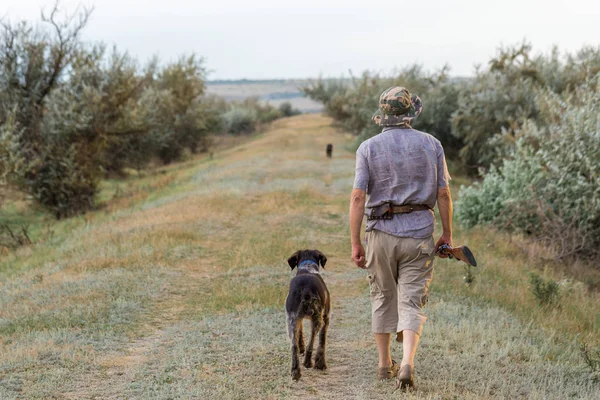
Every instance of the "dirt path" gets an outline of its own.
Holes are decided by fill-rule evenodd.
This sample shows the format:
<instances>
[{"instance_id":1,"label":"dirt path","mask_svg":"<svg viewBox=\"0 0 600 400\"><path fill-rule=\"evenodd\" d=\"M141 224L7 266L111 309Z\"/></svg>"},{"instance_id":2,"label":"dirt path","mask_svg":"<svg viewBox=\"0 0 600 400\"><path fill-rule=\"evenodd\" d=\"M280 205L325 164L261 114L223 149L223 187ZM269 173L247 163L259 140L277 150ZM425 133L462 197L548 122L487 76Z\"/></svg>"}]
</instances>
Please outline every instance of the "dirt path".
<instances>
[{"instance_id":1,"label":"dirt path","mask_svg":"<svg viewBox=\"0 0 600 400\"><path fill-rule=\"evenodd\" d=\"M177 277L169 282L164 295L159 301L141 331L145 334L134 339L121 349L111 351L96 358L96 367L87 374L77 377L63 397L70 399L115 399L128 398L132 387L144 370L161 363L179 334L171 328L184 321L186 315L198 313L203 304L190 305L190 300L197 296L198 282L213 279L220 274L228 274L227 269L221 266L215 267L229 250L228 245L222 245L230 239L231 230L226 229L211 231L210 243L215 246L210 250L214 257L188 260L184 265L176 265L171 268ZM313 118L308 120L290 121L282 125L279 131L243 146L238 152L226 152L224 165L239 163L241 167L229 172L213 167L198 170L200 181L210 181L214 187L212 193L201 186L191 186L173 208L169 202L158 210L162 220L168 220L172 224L186 225L193 218L207 218L206 213L188 212L185 218L178 218L179 211L195 209L198 201L220 192L233 180L256 174L263 175L257 180L266 183L266 194L249 187L245 188L256 201L265 195L271 199L271 192L285 190L285 182L281 182L276 188L268 187L270 182L288 178L286 172L295 175L291 181L294 190L303 190L309 186L302 179L302 171L296 170L293 164L287 163L284 170L278 170L278 164L286 163L285 159L288 155L274 150L280 147L306 152L318 151L313 157L324 160L312 166L318 174L324 165L326 173L321 177L327 186L332 183L331 160L324 159L326 143L334 143L341 148L336 148L336 156L345 155L344 163L350 166L350 157L343 149L344 137L329 127L326 136L322 135L323 127L328 127L329 121L323 118ZM237 216L236 226L241 227L266 221L249 222ZM127 218L132 221L146 220L146 216L137 218L135 214ZM268 165L273 170L265 175L264 167ZM219 210L221 220L230 218ZM332 370L342 370L348 367L334 366ZM131 225L121 222L125 229L131 229ZM246 213L249 218L253 218L252 213ZM200 195L195 194L197 190L203 191ZM267 204L273 200L267 199Z\"/></svg>"}]
</instances>

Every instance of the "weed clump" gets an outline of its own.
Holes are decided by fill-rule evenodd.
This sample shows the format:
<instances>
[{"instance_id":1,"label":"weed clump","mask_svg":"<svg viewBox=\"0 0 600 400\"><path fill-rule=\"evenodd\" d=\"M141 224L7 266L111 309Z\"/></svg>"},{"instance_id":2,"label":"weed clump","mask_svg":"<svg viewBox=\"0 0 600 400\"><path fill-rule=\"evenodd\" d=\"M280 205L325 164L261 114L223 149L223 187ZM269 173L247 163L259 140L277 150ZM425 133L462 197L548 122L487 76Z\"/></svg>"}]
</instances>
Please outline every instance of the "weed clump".
<instances>
[{"instance_id":1,"label":"weed clump","mask_svg":"<svg viewBox=\"0 0 600 400\"><path fill-rule=\"evenodd\" d=\"M33 243L29 236L29 232L28 226L24 225L20 227L20 230L14 230L7 224L3 222L0 226L0 248L14 249L21 246L29 245Z\"/></svg>"},{"instance_id":2,"label":"weed clump","mask_svg":"<svg viewBox=\"0 0 600 400\"><path fill-rule=\"evenodd\" d=\"M583 343L580 347L581 355L586 365L592 373L600 372L600 348L594 349L590 349L588 343Z\"/></svg>"},{"instance_id":3,"label":"weed clump","mask_svg":"<svg viewBox=\"0 0 600 400\"><path fill-rule=\"evenodd\" d=\"M559 285L555 282L551 280L545 280L536 274L531 272L530 277L531 289L533 294L537 300L540 306L556 306L560 299L560 294Z\"/></svg>"}]
</instances>

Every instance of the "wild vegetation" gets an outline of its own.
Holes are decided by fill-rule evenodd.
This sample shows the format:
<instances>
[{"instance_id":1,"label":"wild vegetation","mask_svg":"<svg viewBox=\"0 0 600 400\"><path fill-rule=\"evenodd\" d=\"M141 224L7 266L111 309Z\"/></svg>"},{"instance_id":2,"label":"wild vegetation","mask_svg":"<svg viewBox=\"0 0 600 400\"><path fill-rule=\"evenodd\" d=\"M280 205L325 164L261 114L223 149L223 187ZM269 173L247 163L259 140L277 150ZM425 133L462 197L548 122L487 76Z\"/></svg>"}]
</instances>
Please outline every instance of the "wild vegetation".
<instances>
[{"instance_id":1,"label":"wild vegetation","mask_svg":"<svg viewBox=\"0 0 600 400\"><path fill-rule=\"evenodd\" d=\"M294 113L291 107L276 108L253 100L234 105L205 94L205 69L203 59L193 54L164 65L154 59L141 68L137 60L115 48L108 50L104 44L84 43L79 39L93 10L84 8L73 16L64 16L56 6L42 16L42 25L34 26L26 22L13 23L8 20L1 21L0 42L0 184L19 188L60 219L93 209L96 205L99 180L107 176L122 176L126 169L144 170L153 160L165 164L185 158L186 154L208 151L210 144L210 136L224 132L247 133L254 131L258 123L265 123Z\"/></svg>"},{"instance_id":2,"label":"wild vegetation","mask_svg":"<svg viewBox=\"0 0 600 400\"><path fill-rule=\"evenodd\" d=\"M349 257L348 200L354 172L354 154L344 149L353 140L331 126L331 119L317 115L305 115L274 122L270 129L252 138L234 137L233 147L217 150L213 156L199 155L129 181L131 187L118 191L119 179L103 180L99 197L107 200L106 208L52 223L53 234L46 233L44 214L26 207L6 209L14 219L28 221L32 235L45 238L34 246L21 247L0 259L0 399L223 398L399 398L393 383L379 383L376 379L377 354L370 330L368 283L364 272L353 265ZM466 230L456 227L455 240L469 245L480 261L472 284L464 285L462 265L453 260L436 260L436 273L426 311L429 316L416 365L419 390L408 398L597 398L600 393L597 371L591 370L583 354L595 365L600 329L598 293L547 269L546 263L515 250L518 241L477 228ZM320 248L329 258L323 275L333 298L333 317L330 329L327 372L305 370L302 381L294 384L289 377L290 357L282 308L292 274L285 259L299 248ZM560 282L560 307L541 307L528 279L532 269L546 282ZM337 150L332 160L325 157L324 147L332 142ZM400 347L393 345L394 357L400 356ZM579 350L585 342L589 353Z\"/></svg>"},{"instance_id":3,"label":"wild vegetation","mask_svg":"<svg viewBox=\"0 0 600 400\"><path fill-rule=\"evenodd\" d=\"M511 231L524 233L548 247L548 256L557 260L578 258L597 259L600 246L600 152L600 96L600 48L584 48L576 54L561 55L556 48L551 54L534 56L529 45L524 44L515 47L501 48L485 69L478 69L473 79L451 79L446 68L437 73L428 73L418 66L408 67L391 77L366 72L359 78L353 77L350 82L320 79L304 90L307 95L324 103L326 112L346 130L358 135L356 144L381 131L371 120L381 91L393 85L405 86L422 98L425 110L415 121L413 127L433 134L443 143L447 155L461 171L480 172L483 182L463 191L457 213L458 219L467 226L484 224Z\"/></svg>"},{"instance_id":4,"label":"wild vegetation","mask_svg":"<svg viewBox=\"0 0 600 400\"><path fill-rule=\"evenodd\" d=\"M255 99L230 102L206 94L206 70L202 58L192 54L165 65L153 60L143 66L125 52L79 41L91 9L64 20L54 8L39 27L3 21L0 36L0 393L1 399L182 398L397 398L392 385L375 381L376 351L371 335L367 279L349 260L348 200L354 171L354 157L347 147L380 131L371 121L381 89L402 83L423 98L425 110L414 126L437 135L451 160L453 196L459 200L454 236L456 243L467 243L477 255L479 267L466 268L452 260L438 260L427 313L429 317L416 366L419 390L406 398L465 398L599 399L600 395L600 275L589 275L594 263L577 264L572 258L597 259L599 215L598 49L584 49L579 54L531 56L529 45L501 50L488 67L469 80L452 79L447 69L431 74L414 65L389 78L368 72L350 81L319 80L305 92L323 103L329 116L307 115L275 121L298 113L289 105L269 106ZM282 307L292 273L284 260L298 248L320 248L329 258L324 275L334 302L326 372L307 370L295 385L289 378L289 350ZM481 182L457 192L458 184L472 183L463 173L482 168ZM573 278L575 268L585 268L585 283ZM332 160L323 155L327 143L337 148Z\"/></svg>"}]
</instances>

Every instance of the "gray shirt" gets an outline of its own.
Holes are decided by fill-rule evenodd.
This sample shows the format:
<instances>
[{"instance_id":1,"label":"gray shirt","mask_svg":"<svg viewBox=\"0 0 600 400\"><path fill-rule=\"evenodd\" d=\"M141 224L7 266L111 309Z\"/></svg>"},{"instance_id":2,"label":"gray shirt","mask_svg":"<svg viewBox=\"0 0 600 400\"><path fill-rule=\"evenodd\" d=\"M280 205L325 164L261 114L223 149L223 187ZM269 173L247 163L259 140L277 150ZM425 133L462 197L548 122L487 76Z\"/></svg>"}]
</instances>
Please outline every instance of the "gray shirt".
<instances>
[{"instance_id":1,"label":"gray shirt","mask_svg":"<svg viewBox=\"0 0 600 400\"><path fill-rule=\"evenodd\" d=\"M358 149L356 155L356 170L354 188L364 190L368 194L366 208L368 214L374 206L378 216L385 211L385 207L376 207L390 201L397 205L410 204L424 204L433 209L436 203L438 189L447 186L450 179L442 146L438 140L429 134L412 129L400 129L392 127L383 129L383 132L363 142ZM367 231L376 229L398 237L427 238L433 234L434 226L434 214L432 210L421 210L403 214L397 214L390 220L373 220L367 222Z\"/></svg>"}]
</instances>

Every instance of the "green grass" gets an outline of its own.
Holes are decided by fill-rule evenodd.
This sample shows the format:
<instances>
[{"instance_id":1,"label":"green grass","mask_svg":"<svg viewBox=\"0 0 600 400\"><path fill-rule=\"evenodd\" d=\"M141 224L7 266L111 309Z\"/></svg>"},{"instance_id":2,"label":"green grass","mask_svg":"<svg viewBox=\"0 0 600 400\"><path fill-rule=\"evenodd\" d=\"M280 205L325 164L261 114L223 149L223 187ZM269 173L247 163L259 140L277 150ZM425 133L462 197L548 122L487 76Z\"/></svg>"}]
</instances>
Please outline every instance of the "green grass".
<instances>
[{"instance_id":1,"label":"green grass","mask_svg":"<svg viewBox=\"0 0 600 400\"><path fill-rule=\"evenodd\" d=\"M376 352L370 329L370 310L366 275L349 261L348 202L354 171L354 154L343 149L353 138L337 132L326 117L310 115L276 121L268 130L237 146L220 148L213 158L202 157L160 169L143 176L101 183L102 208L87 215L57 222L21 201L3 205L5 217L29 224L35 244L0 257L0 399L175 398L275 398L396 398L404 396L393 392L393 383L375 381ZM456 244L469 244L481 265L473 270L475 280L469 287L463 283L464 268L454 260L438 260L427 312L429 316L417 356L417 392L403 397L436 399L517 398L600 398L600 377L588 369L579 354L579 343L586 342L593 348L600 346L600 300L597 292L569 277L553 265L525 254L526 241L486 229L464 230L456 226L454 237ZM326 372L303 370L303 380L294 384L289 377L290 360L283 305L292 274L286 259L299 248L319 248L329 257L324 274L334 302ZM540 307L529 284L531 272L560 282L561 300L560 307ZM324 158L325 144L335 145L334 160ZM453 189L469 181L454 175ZM394 346L394 358L401 357L400 346Z\"/></svg>"}]
</instances>

